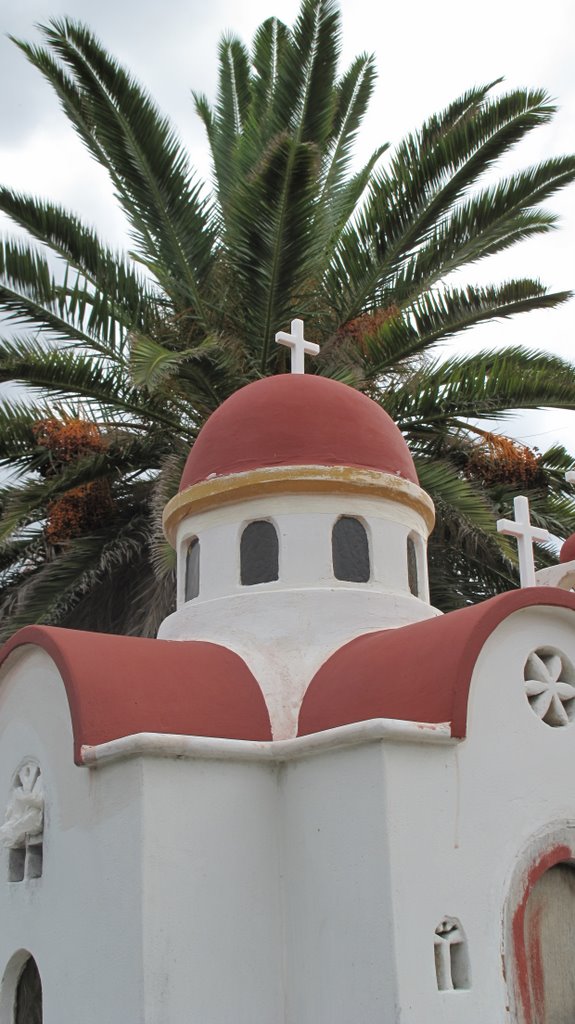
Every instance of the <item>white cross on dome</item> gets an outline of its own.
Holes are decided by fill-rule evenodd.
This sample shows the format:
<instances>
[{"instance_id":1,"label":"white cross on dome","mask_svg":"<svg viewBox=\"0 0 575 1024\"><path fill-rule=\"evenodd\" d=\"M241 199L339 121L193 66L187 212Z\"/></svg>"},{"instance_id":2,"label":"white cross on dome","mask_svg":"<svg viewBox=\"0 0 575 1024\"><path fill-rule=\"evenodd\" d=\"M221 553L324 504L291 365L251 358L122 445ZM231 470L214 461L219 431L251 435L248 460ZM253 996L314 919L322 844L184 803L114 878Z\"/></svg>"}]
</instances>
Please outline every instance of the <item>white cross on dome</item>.
<instances>
[{"instance_id":1,"label":"white cross on dome","mask_svg":"<svg viewBox=\"0 0 575 1024\"><path fill-rule=\"evenodd\" d=\"M276 333L275 338L276 343L289 347L291 350L291 374L301 374L305 373L305 354L316 355L320 352L320 346L310 342L304 338L304 324L302 319L295 319L291 321L291 334L284 332L280 332Z\"/></svg>"},{"instance_id":2,"label":"white cross on dome","mask_svg":"<svg viewBox=\"0 0 575 1024\"><path fill-rule=\"evenodd\" d=\"M514 506L515 520L501 519L497 521L497 530L506 535L512 536L517 539L521 587L530 587L536 585L533 545L534 541L546 541L550 539L550 535L547 530L532 526L530 522L529 502L526 496L519 496L514 499Z\"/></svg>"}]
</instances>

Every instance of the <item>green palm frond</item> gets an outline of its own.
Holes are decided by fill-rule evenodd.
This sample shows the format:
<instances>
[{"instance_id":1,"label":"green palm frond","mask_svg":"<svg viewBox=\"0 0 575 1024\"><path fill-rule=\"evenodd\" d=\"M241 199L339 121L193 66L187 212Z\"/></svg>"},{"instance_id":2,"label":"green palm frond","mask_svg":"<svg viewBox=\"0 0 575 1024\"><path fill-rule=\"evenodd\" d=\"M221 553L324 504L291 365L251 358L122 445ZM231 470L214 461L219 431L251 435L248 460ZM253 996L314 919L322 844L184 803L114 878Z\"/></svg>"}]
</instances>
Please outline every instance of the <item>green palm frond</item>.
<instances>
[{"instance_id":1,"label":"green palm frond","mask_svg":"<svg viewBox=\"0 0 575 1024\"><path fill-rule=\"evenodd\" d=\"M11 468L12 473L16 472L20 475L24 471L35 466L37 456L34 429L36 424L53 416L53 406L48 402L34 402L30 400L23 401L14 398L0 400L0 466L6 466Z\"/></svg>"},{"instance_id":2,"label":"green palm frond","mask_svg":"<svg viewBox=\"0 0 575 1024\"><path fill-rule=\"evenodd\" d=\"M63 400L72 398L89 407L99 408L105 414L116 414L120 410L146 422L153 420L177 430L180 422L168 413L164 403L155 403L132 386L122 367L107 360L54 346L43 346L34 337L21 336L13 339L0 339L0 382L16 382L50 395L52 399Z\"/></svg>"},{"instance_id":3,"label":"green palm frond","mask_svg":"<svg viewBox=\"0 0 575 1024\"><path fill-rule=\"evenodd\" d=\"M212 154L220 204L225 207L234 189L239 168L238 151L250 105L250 79L249 56L241 41L232 36L225 36L220 43L219 57L220 63L218 99L212 122L212 130L208 133L212 144Z\"/></svg>"},{"instance_id":4,"label":"green palm frond","mask_svg":"<svg viewBox=\"0 0 575 1024\"><path fill-rule=\"evenodd\" d=\"M137 273L126 257L104 246L94 231L86 226L76 217L56 205L0 187L0 210L38 241L49 247L55 255L66 261L68 267L77 271L91 288L104 296L108 307L108 316L126 329L138 327L145 330L157 316L159 295L153 292L143 276ZM41 288L49 274L48 266L40 274L32 273L24 283L31 291L31 297L41 300Z\"/></svg>"},{"instance_id":5,"label":"green palm frond","mask_svg":"<svg viewBox=\"0 0 575 1024\"><path fill-rule=\"evenodd\" d=\"M284 64L286 47L291 46L291 34L285 24L273 16L263 22L256 31L253 42L252 51L253 73L251 86L252 90L252 101L250 113L250 122L247 128L247 136L251 140L256 133L261 143L268 144L277 127L279 115L278 107L279 103L278 91L280 71Z\"/></svg>"},{"instance_id":6,"label":"green palm frond","mask_svg":"<svg viewBox=\"0 0 575 1024\"><path fill-rule=\"evenodd\" d=\"M105 333L110 324L110 318L106 315L103 323L101 313L98 307L98 298L87 291L85 284L77 278L69 288L67 280L59 285L52 276L48 262L38 251L22 242L4 239L0 246L0 311L4 313L7 319L36 328L62 340L98 345L89 332L98 320Z\"/></svg>"},{"instance_id":7,"label":"green palm frond","mask_svg":"<svg viewBox=\"0 0 575 1024\"><path fill-rule=\"evenodd\" d=\"M351 200L353 209L367 186L375 164L387 147L379 147L364 169L352 180L355 184L355 190L349 188L351 184L346 176L351 158L352 147L360 127L375 85L375 73L374 58L370 55L363 55L355 60L348 71L334 88L336 105L332 126L332 136L322 162L321 187L317 203L320 218L328 216L335 229L348 220Z\"/></svg>"},{"instance_id":8,"label":"green palm frond","mask_svg":"<svg viewBox=\"0 0 575 1024\"><path fill-rule=\"evenodd\" d=\"M31 623L50 623L63 624L83 596L120 571L126 581L126 570L142 567L142 554L147 540L145 517L140 513L125 524L116 524L116 533L113 541L103 532L79 539L52 559L46 560L26 573L23 581L16 591L4 595L4 615L0 615L0 639L6 639L13 631ZM125 602L125 590L119 599Z\"/></svg>"},{"instance_id":9,"label":"green palm frond","mask_svg":"<svg viewBox=\"0 0 575 1024\"><path fill-rule=\"evenodd\" d=\"M404 360L429 350L439 342L450 339L476 325L541 308L553 308L571 298L570 292L548 293L540 282L523 279L498 286L477 287L469 286L464 289L446 289L441 292L427 292L403 312L391 317L375 329L373 334L366 339L370 370L375 375L381 375Z\"/></svg>"},{"instance_id":10,"label":"green palm frond","mask_svg":"<svg viewBox=\"0 0 575 1024\"><path fill-rule=\"evenodd\" d=\"M68 97L73 97L74 108L68 105L67 110L83 140L97 157L103 160L117 187L120 201L133 227L134 236L141 248L146 265L153 268L160 283L182 303L193 303L196 315L201 323L205 318L202 288L212 266L214 238L208 203L201 197L202 187L193 180L187 157L169 121L160 114L150 97L118 63L110 57L89 30L75 22L54 20L41 28L47 44L67 70L66 87ZM52 53L21 44L30 59L62 93L63 74L60 68L56 77Z\"/></svg>"},{"instance_id":11,"label":"green palm frond","mask_svg":"<svg viewBox=\"0 0 575 1024\"><path fill-rule=\"evenodd\" d=\"M515 347L495 352L484 352L468 357L456 357L426 365L409 383L403 392L401 388L396 392L393 411L405 431L417 430L417 423L446 425L451 418L457 421L465 417L482 418L501 418L517 409L535 409L543 407L575 408L575 379L572 365L557 357Z\"/></svg>"},{"instance_id":12,"label":"green palm frond","mask_svg":"<svg viewBox=\"0 0 575 1024\"><path fill-rule=\"evenodd\" d=\"M372 296L377 295L386 280L401 274L405 260L429 240L438 223L451 214L470 188L500 157L534 128L547 122L554 110L544 92L517 90L474 108L474 116L470 119L459 117L443 134L425 127L418 135L409 135L392 156L389 169L381 170L374 176L370 193L358 219L342 236L336 248L326 284L331 298L342 292L342 268L350 263L354 270L344 285L339 307L343 321L359 314ZM568 180L573 180L575 167L563 168Z\"/></svg>"},{"instance_id":13,"label":"green palm frond","mask_svg":"<svg viewBox=\"0 0 575 1024\"><path fill-rule=\"evenodd\" d=\"M409 255L392 279L391 286L396 301L404 303L436 283L452 271L505 250L518 242L553 229L557 223L555 214L536 208L535 204L547 198L574 178L575 160L565 157L550 161L482 191L459 205L449 217L436 225L426 241L414 255Z\"/></svg>"},{"instance_id":14,"label":"green palm frond","mask_svg":"<svg viewBox=\"0 0 575 1024\"><path fill-rule=\"evenodd\" d=\"M420 484L432 497L435 504L444 508L449 507L453 519L457 521L463 529L477 538L478 542L485 534L499 543L502 537L497 531L493 516L493 509L482 493L463 477L445 460L430 461L416 457L415 462Z\"/></svg>"},{"instance_id":15,"label":"green palm frond","mask_svg":"<svg viewBox=\"0 0 575 1024\"><path fill-rule=\"evenodd\" d=\"M337 65L340 49L340 20L338 10L334 0L303 0L291 37L291 45L285 44L278 76L276 112L274 133L287 130L296 143L311 143L322 148L331 135L334 111L334 89Z\"/></svg>"},{"instance_id":16,"label":"green palm frond","mask_svg":"<svg viewBox=\"0 0 575 1024\"><path fill-rule=\"evenodd\" d=\"M257 172L238 189L234 206L234 223L228 236L235 249L231 255L240 287L250 295L249 313L253 326L253 338L249 340L261 353L261 369L265 370L275 325L286 322L294 300L289 298L304 289L318 245L309 216L310 202L315 193L319 165L317 151L312 145L297 142L282 134L264 156Z\"/></svg>"},{"instance_id":17,"label":"green palm frond","mask_svg":"<svg viewBox=\"0 0 575 1024\"><path fill-rule=\"evenodd\" d=\"M446 213L495 162L533 129L548 122L555 111L545 91L518 89L491 100L486 96L480 105L473 99L473 118L458 116L440 133L434 125L425 124L420 133L408 135L393 154L388 171L381 172L365 212L366 224L374 224L379 230L385 250L404 250L421 241L435 220Z\"/></svg>"},{"instance_id":18,"label":"green palm frond","mask_svg":"<svg viewBox=\"0 0 575 1024\"><path fill-rule=\"evenodd\" d=\"M334 203L334 208L332 216L333 224L332 244L328 251L333 253L333 248L347 225L352 221L363 196L371 182L376 167L380 159L389 148L389 144L385 143L376 149L362 168L351 177L343 182Z\"/></svg>"},{"instance_id":19,"label":"green palm frond","mask_svg":"<svg viewBox=\"0 0 575 1024\"><path fill-rule=\"evenodd\" d=\"M431 115L420 128L419 134L423 146L433 146L437 139L447 136L450 130L457 125L464 125L473 118L494 88L502 84L504 78L498 78L486 84L475 86L468 90L449 104L444 110Z\"/></svg>"}]
</instances>

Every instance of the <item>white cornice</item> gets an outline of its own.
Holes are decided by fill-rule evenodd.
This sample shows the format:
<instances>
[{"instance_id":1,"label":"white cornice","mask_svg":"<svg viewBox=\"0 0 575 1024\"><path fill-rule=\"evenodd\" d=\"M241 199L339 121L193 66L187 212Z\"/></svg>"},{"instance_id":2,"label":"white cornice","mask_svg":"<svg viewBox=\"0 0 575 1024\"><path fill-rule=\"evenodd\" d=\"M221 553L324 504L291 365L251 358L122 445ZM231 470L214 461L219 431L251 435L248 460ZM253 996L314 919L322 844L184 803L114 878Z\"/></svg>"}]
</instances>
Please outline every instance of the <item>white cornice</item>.
<instances>
[{"instance_id":1,"label":"white cornice","mask_svg":"<svg viewBox=\"0 0 575 1024\"><path fill-rule=\"evenodd\" d=\"M97 745L83 745L81 752L83 764L94 768L117 760L134 757L184 758L208 760L263 761L278 763L318 754L340 748L376 742L452 744L460 742L451 735L450 723L431 724L399 720L376 719L339 727L322 732L286 740L265 742L156 733L138 733Z\"/></svg>"}]
</instances>

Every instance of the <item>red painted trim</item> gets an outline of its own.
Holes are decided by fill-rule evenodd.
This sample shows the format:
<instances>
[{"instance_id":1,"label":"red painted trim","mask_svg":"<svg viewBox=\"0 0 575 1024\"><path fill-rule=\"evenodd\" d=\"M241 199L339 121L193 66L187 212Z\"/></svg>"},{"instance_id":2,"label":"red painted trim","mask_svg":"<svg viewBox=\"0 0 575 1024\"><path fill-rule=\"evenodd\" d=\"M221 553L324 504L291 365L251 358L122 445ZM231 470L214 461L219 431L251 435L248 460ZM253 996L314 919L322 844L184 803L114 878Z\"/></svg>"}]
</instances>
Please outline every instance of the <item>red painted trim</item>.
<instances>
[{"instance_id":1,"label":"red painted trim","mask_svg":"<svg viewBox=\"0 0 575 1024\"><path fill-rule=\"evenodd\" d=\"M15 649L30 645L42 648L55 663L63 679L69 704L74 736L74 760L81 765L81 745L95 745L138 732L152 732L264 741L272 740L269 714L259 685L243 660L225 647L202 641L171 641L117 636L43 626L29 626L17 632L0 650L0 666Z\"/></svg>"},{"instance_id":2,"label":"red painted trim","mask_svg":"<svg viewBox=\"0 0 575 1024\"><path fill-rule=\"evenodd\" d=\"M538 942L539 928L534 928L534 941L528 948L525 933L525 919L528 902L534 886L546 871L560 863L564 863L573 860L573 851L567 845L557 845L546 852L528 869L522 887L522 898L514 913L512 927L515 973L516 981L524 1015L524 1024L535 1024L542 1019L540 1012L543 1008L544 991L543 984L543 972L540 947ZM533 982L533 1000L530 977Z\"/></svg>"},{"instance_id":3,"label":"red painted trim","mask_svg":"<svg viewBox=\"0 0 575 1024\"><path fill-rule=\"evenodd\" d=\"M505 618L522 609L535 606L565 608L575 612L575 594L554 588L530 588L504 593L475 606L411 625L362 635L340 648L318 671L307 689L300 712L298 735L306 735L343 725L375 718L400 719L430 723L450 722L453 736L465 737L467 728L467 706L472 673L479 654L488 637Z\"/></svg>"},{"instance_id":4,"label":"red painted trim","mask_svg":"<svg viewBox=\"0 0 575 1024\"><path fill-rule=\"evenodd\" d=\"M180 486L180 491L213 475L222 476L266 467L307 465L356 467L386 472L418 483L413 460L400 430L380 406L355 389L321 376L285 374L262 379L242 388L228 399L212 414L200 433L187 460Z\"/></svg>"}]
</instances>

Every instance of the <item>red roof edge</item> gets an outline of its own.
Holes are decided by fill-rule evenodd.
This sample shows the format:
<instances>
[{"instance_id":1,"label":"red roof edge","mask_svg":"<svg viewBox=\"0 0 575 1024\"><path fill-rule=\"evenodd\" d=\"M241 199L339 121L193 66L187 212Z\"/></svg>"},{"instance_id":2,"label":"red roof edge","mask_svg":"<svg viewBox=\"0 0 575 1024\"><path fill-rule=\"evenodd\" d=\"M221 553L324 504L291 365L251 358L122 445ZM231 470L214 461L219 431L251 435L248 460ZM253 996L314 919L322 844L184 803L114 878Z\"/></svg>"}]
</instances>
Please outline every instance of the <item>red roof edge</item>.
<instances>
[{"instance_id":1,"label":"red roof edge","mask_svg":"<svg viewBox=\"0 0 575 1024\"><path fill-rule=\"evenodd\" d=\"M555 588L534 587L504 593L479 604L411 625L365 634L349 642L332 655L316 673L305 694L299 716L298 735L304 735L374 718L385 718L430 723L450 722L453 737L464 738L467 731L467 708L472 673L482 647L495 628L510 615L521 609L536 606L565 608L575 612L575 594Z\"/></svg>"},{"instance_id":2,"label":"red roof edge","mask_svg":"<svg viewBox=\"0 0 575 1024\"><path fill-rule=\"evenodd\" d=\"M223 646L203 641L173 641L119 636L44 626L31 625L20 630L0 649L0 667L12 652L27 645L42 648L55 663L63 679L69 705L74 738L74 761L82 765L81 749L83 745L97 745L124 736L142 732L151 732L263 741L272 740L270 719L262 692L254 676L240 656Z\"/></svg>"}]
</instances>

